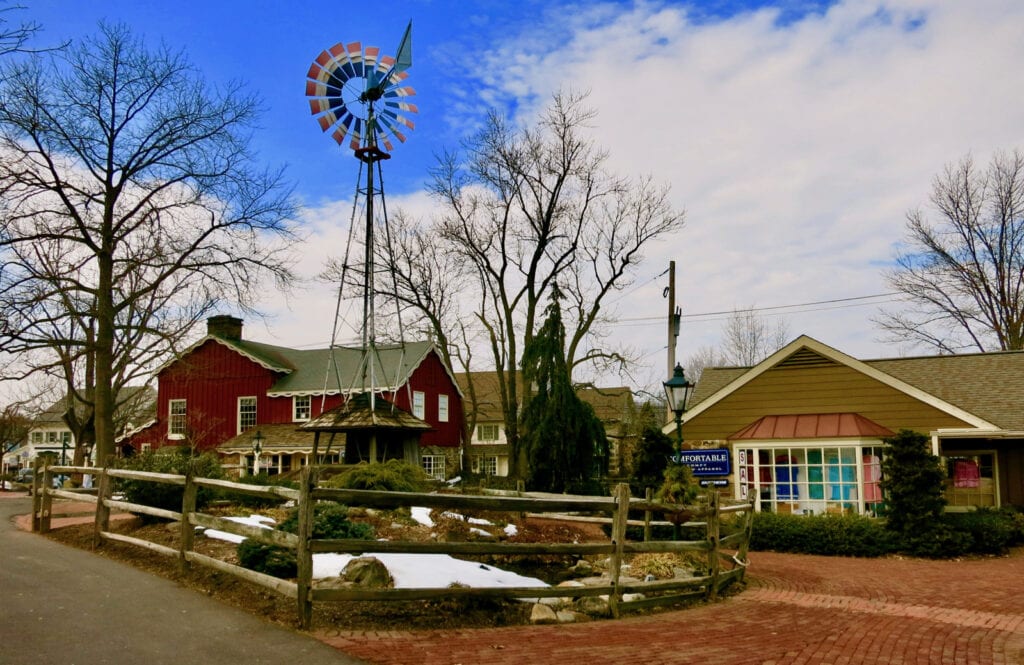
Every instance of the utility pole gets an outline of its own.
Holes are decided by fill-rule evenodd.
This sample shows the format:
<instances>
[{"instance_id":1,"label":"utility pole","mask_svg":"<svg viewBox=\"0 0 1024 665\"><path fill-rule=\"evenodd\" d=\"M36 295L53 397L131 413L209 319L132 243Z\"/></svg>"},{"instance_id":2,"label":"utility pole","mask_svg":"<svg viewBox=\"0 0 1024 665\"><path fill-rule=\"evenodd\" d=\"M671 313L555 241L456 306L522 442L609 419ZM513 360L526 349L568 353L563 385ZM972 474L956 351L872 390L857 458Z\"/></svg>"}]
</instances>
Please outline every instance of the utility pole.
<instances>
[{"instance_id":1,"label":"utility pole","mask_svg":"<svg viewBox=\"0 0 1024 665\"><path fill-rule=\"evenodd\" d=\"M669 284L664 292L668 299L667 336L667 365L666 378L672 378L676 363L676 344L680 332L681 314L681 308L676 306L675 261L670 261L669 268ZM672 418L672 413L669 409L667 417Z\"/></svg>"}]
</instances>

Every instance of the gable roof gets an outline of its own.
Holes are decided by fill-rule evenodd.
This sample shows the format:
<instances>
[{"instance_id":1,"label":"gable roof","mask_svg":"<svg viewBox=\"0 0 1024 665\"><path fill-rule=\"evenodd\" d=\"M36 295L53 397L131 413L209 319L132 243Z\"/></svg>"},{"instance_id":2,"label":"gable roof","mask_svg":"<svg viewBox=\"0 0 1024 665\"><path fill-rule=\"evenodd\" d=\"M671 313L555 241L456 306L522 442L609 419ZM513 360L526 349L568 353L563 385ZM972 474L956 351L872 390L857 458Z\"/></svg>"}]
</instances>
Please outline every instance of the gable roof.
<instances>
[{"instance_id":1,"label":"gable roof","mask_svg":"<svg viewBox=\"0 0 1024 665\"><path fill-rule=\"evenodd\" d=\"M700 383L708 382L707 387L699 385L695 392L693 406L682 416L685 423L712 407L727 396L771 369L839 365L848 367L982 430L1019 429L1016 422L1024 420L1018 413L1010 413L1009 404L1016 395L1017 405L1024 396L1024 352L1007 352L961 356L941 356L869 361L860 361L805 335L803 335L751 368L727 368L722 371L706 370L702 373ZM1007 360L1010 355L1008 366L997 370L1014 385L1010 400L1000 400L995 407L985 407L989 397L995 397L991 378L986 375L985 368L995 371L994 367ZM1003 356L1002 360L978 361L980 356ZM674 423L670 423L665 429L674 430ZM995 422L988 420L996 415Z\"/></svg>"},{"instance_id":2,"label":"gable roof","mask_svg":"<svg viewBox=\"0 0 1024 665\"><path fill-rule=\"evenodd\" d=\"M358 375L362 368L363 348L343 347L316 349L295 349L246 340L226 338L215 334L208 334L182 352L177 358L184 357L207 343L219 344L239 354L266 369L280 375L268 392L270 396L316 395L360 392L361 381ZM392 391L404 385L430 352L436 352L431 341L416 341L403 344L377 345L377 373L374 383L381 390ZM158 369L157 374L170 365L173 360ZM453 384L459 385L446 367Z\"/></svg>"}]
</instances>

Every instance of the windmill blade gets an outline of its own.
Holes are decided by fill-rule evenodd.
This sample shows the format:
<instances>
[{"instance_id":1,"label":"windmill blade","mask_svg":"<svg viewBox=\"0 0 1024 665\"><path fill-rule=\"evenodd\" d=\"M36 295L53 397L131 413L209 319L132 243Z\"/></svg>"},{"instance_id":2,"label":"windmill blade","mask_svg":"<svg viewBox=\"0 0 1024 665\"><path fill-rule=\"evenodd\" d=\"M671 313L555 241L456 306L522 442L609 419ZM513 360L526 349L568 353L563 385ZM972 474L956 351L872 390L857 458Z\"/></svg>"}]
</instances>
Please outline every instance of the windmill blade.
<instances>
[{"instance_id":1,"label":"windmill blade","mask_svg":"<svg viewBox=\"0 0 1024 665\"><path fill-rule=\"evenodd\" d=\"M411 66L411 20L400 42L396 57L383 54L376 46L363 46L361 42L339 42L318 54L306 73L305 95L311 112L323 132L329 133L334 141L342 146L347 139L354 150L371 145L378 139L390 151L393 147L389 137L405 142L406 137L398 128L413 128L414 124L405 114L418 113L418 107L404 100L415 94L414 88L403 84L409 75L405 70ZM370 110L377 101L376 113L371 117Z\"/></svg>"}]
</instances>

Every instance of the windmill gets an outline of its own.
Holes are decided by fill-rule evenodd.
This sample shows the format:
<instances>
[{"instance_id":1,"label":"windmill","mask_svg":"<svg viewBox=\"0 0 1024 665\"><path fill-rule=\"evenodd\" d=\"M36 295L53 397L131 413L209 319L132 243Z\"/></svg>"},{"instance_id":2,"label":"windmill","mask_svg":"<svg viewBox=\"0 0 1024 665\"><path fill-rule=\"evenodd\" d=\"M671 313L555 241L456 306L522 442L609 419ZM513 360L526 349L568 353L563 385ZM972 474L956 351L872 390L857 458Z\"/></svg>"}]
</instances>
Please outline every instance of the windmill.
<instances>
[{"instance_id":1,"label":"windmill","mask_svg":"<svg viewBox=\"0 0 1024 665\"><path fill-rule=\"evenodd\" d=\"M363 275L362 356L347 389L350 397L344 404L303 425L302 429L315 431L314 457L317 451L320 432L344 433L365 443L366 454L372 461L387 456L387 450L378 449L378 431L421 431L429 426L385 401L388 409L378 409L378 393L382 381L387 381L376 338L374 268L375 200L379 199L386 229L386 205L384 201L382 162L389 159L394 139L405 143L405 131L415 127L405 114L418 112L418 108L407 100L416 92L405 84L412 61L411 20L393 56L381 55L381 49L374 46L363 47L360 42L339 43L319 54L308 69L305 89L311 112L324 133L328 133L338 145L349 145L360 164L348 248L352 247L356 213L361 195L365 203ZM349 262L346 250L336 308L324 392L325 397L332 370L339 391L345 391L336 352L341 303ZM407 438L399 443L405 458L418 457L418 445L412 448ZM347 440L346 461L355 453ZM402 371L403 358L396 365L396 371ZM389 385L398 386L397 375ZM363 167L367 178L363 186Z\"/></svg>"}]
</instances>

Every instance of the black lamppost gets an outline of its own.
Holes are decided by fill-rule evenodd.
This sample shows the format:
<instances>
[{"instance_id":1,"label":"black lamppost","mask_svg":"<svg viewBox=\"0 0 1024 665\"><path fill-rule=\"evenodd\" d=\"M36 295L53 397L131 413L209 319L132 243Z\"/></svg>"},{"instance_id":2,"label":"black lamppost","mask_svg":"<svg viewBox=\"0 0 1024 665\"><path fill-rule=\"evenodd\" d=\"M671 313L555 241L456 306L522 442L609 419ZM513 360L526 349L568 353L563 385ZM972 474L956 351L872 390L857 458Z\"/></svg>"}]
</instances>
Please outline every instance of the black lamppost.
<instances>
[{"instance_id":1,"label":"black lamppost","mask_svg":"<svg viewBox=\"0 0 1024 665\"><path fill-rule=\"evenodd\" d=\"M694 389L695 385L687 380L681 365L677 364L670 379L664 382L664 386L669 408L675 415L677 442L677 451L681 451L683 441L681 429L681 419Z\"/></svg>"},{"instance_id":2,"label":"black lamppost","mask_svg":"<svg viewBox=\"0 0 1024 665\"><path fill-rule=\"evenodd\" d=\"M252 449L254 454L253 469L253 475L255 476L259 474L259 459L262 448L262 442L264 437L258 429L252 439Z\"/></svg>"}]
</instances>

